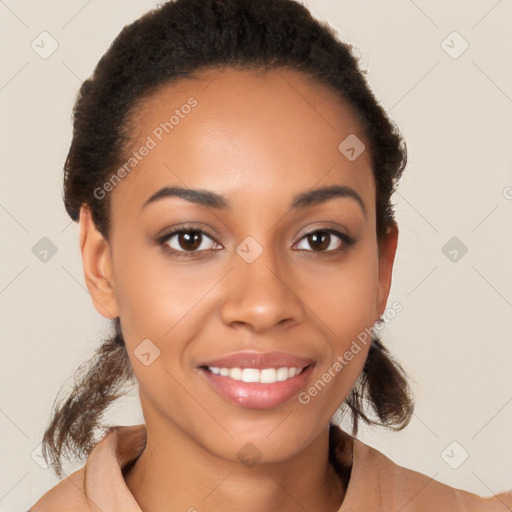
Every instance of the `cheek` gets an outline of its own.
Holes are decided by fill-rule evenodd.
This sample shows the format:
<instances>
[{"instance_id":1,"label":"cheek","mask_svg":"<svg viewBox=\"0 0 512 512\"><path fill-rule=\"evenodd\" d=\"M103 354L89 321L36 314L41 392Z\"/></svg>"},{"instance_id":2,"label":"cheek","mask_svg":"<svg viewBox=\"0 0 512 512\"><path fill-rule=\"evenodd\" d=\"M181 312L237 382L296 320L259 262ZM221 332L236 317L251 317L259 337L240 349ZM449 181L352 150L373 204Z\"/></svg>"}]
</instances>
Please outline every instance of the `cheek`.
<instances>
[{"instance_id":1,"label":"cheek","mask_svg":"<svg viewBox=\"0 0 512 512\"><path fill-rule=\"evenodd\" d=\"M192 273L190 265L178 265L168 260L160 247L145 246L135 243L119 244L113 260L116 300L119 310L119 314L129 336L132 333L137 336L162 339L172 331L177 324L187 317L217 280L205 265L196 265ZM116 258L116 254L125 256Z\"/></svg>"},{"instance_id":2,"label":"cheek","mask_svg":"<svg viewBox=\"0 0 512 512\"><path fill-rule=\"evenodd\" d=\"M136 244L125 243L130 251L121 247L114 254L126 254L125 258L114 259L116 299L130 361L141 390L150 401L156 400L165 388L166 403L181 403L181 407L186 407L186 399L183 403L182 390L178 383L187 378L190 367L189 344L201 331L207 319L214 314L215 305L212 291L222 274L218 275L220 270L207 265L195 265L193 272L191 265L177 265L168 261L159 248L136 248ZM155 402L154 406L161 409L162 405Z\"/></svg>"},{"instance_id":3,"label":"cheek","mask_svg":"<svg viewBox=\"0 0 512 512\"><path fill-rule=\"evenodd\" d=\"M378 261L377 252L371 246L354 254L334 271L315 274L316 293L310 299L315 312L319 313L320 322L325 326L324 331L328 340L329 349L325 350L311 392L329 413L333 414L349 393L364 367L371 342L371 327L375 324L378 286ZM323 393L324 385L328 392Z\"/></svg>"},{"instance_id":4,"label":"cheek","mask_svg":"<svg viewBox=\"0 0 512 512\"><path fill-rule=\"evenodd\" d=\"M345 345L367 327L372 326L376 319L375 315L378 295L378 260L376 246L370 243L366 243L355 251L347 255L346 259L331 267L323 267L311 268L309 275L314 275L314 281L304 275L304 288L310 290L304 294L312 304L312 308L329 328L328 332L337 353L344 351Z\"/></svg>"}]
</instances>

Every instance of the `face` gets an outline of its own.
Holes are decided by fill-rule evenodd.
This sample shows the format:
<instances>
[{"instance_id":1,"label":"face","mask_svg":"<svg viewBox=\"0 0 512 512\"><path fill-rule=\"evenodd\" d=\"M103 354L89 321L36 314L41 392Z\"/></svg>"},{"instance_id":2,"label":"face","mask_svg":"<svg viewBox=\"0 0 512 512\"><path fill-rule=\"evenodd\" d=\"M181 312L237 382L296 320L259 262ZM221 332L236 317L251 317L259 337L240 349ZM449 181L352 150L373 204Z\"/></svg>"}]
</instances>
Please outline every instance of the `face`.
<instances>
[{"instance_id":1,"label":"face","mask_svg":"<svg viewBox=\"0 0 512 512\"><path fill-rule=\"evenodd\" d=\"M349 361L344 355L362 331L372 326L385 309L397 236L396 228L391 229L380 255L376 239L375 188L368 149L354 159L341 152L338 145L351 135L368 145L352 110L331 91L292 70L282 70L260 73L230 69L214 70L165 86L146 99L134 116L128 170L111 192L111 237L107 243L96 230L85 207L80 214L80 233L85 275L96 309L106 318L120 317L130 361L140 387L141 402L148 429L177 436L223 459L235 460L241 446L251 441L268 461L286 460L316 440L349 393L362 370L370 344L362 345Z\"/></svg>"}]
</instances>

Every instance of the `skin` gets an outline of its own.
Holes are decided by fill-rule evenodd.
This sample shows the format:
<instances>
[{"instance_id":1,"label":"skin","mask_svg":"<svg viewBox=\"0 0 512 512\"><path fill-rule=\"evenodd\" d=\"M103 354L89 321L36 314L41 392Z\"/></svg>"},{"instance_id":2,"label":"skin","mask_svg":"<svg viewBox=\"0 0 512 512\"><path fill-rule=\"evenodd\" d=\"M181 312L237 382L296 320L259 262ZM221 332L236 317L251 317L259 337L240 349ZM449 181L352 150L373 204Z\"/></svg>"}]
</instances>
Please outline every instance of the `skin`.
<instances>
[{"instance_id":1,"label":"skin","mask_svg":"<svg viewBox=\"0 0 512 512\"><path fill-rule=\"evenodd\" d=\"M140 398L148 434L146 449L126 477L127 485L144 512L197 509L203 511L255 511L338 510L348 482L342 482L328 462L328 428L331 417L349 393L362 370L368 351L368 344L305 406L295 397L272 409L255 409L236 406L212 389L198 370L198 362L245 350L288 352L313 359L314 367L305 389L318 380L366 327L370 328L384 312L389 292L398 234L396 225L391 225L381 251L376 241L375 188L368 149L351 162L337 148L350 133L367 142L353 112L333 91L294 71L281 69L263 73L229 69L203 71L199 76L165 85L142 103L133 120L132 151L140 147L152 131L193 95L199 103L117 186L111 195L111 236L107 242L95 228L86 204L80 214L80 245L86 282L97 311L107 318L120 317L130 360L140 388ZM185 223L206 230L218 245L205 236L199 256L181 257L167 252L155 240ZM210 190L223 196L232 206L226 211L198 205L179 197L161 199L142 209L144 202L164 185ZM327 185L349 185L362 199L366 213L352 197L335 197L307 208L290 209L294 195ZM357 239L343 251L323 253L304 235L330 226ZM133 354L138 345L147 337L160 349L160 356L147 367ZM248 264L234 249L250 235L264 250L254 262ZM249 441L263 454L258 464L248 469L237 459L237 452ZM333 235L328 248L346 247ZM174 235L172 247L187 251Z\"/></svg>"}]
</instances>

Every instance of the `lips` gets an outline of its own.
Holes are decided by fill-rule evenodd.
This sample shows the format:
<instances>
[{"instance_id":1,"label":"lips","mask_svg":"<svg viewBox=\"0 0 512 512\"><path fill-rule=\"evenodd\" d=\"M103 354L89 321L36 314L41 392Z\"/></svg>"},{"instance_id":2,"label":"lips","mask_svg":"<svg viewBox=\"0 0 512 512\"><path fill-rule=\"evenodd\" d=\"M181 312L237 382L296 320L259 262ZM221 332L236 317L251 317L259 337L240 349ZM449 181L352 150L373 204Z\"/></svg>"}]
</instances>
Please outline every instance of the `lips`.
<instances>
[{"instance_id":1,"label":"lips","mask_svg":"<svg viewBox=\"0 0 512 512\"><path fill-rule=\"evenodd\" d=\"M231 403L239 406L258 409L264 409L276 407L287 401L299 392L305 385L306 381L314 366L314 362L310 359L287 353L277 352L262 353L254 352L243 352L202 362L199 367L207 382L214 390Z\"/></svg>"}]
</instances>

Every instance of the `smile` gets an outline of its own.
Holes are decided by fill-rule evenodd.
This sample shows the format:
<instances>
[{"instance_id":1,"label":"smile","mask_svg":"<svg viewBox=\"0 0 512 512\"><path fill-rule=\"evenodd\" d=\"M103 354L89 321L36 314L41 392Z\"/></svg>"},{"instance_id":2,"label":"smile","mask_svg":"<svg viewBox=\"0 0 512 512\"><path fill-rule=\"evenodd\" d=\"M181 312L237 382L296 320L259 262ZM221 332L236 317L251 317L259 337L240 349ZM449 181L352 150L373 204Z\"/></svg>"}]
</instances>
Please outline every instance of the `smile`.
<instances>
[{"instance_id":1,"label":"smile","mask_svg":"<svg viewBox=\"0 0 512 512\"><path fill-rule=\"evenodd\" d=\"M211 367L207 367L209 371L215 375L219 375L225 377L238 381L249 383L262 383L269 384L286 381L294 377L302 372L305 368L291 367L267 368L262 369L252 368L221 368L213 366Z\"/></svg>"},{"instance_id":2,"label":"smile","mask_svg":"<svg viewBox=\"0 0 512 512\"><path fill-rule=\"evenodd\" d=\"M315 361L309 357L283 352L263 352L248 351L234 353L211 359L198 362L198 369L210 391L235 406L254 409L271 409L282 405L292 400L296 395L307 387L307 383L316 365Z\"/></svg>"}]
</instances>

